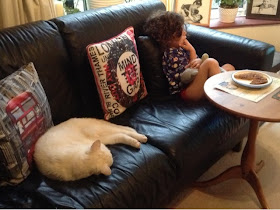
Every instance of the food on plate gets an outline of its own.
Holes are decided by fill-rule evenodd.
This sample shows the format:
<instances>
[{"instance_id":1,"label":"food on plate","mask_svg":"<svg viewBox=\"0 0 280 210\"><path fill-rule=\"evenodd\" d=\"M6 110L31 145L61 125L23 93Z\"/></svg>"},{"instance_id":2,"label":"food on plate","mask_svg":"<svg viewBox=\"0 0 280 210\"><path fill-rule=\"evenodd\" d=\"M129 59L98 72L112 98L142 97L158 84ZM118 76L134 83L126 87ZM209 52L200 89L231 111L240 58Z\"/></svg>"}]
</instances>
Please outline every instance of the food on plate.
<instances>
[{"instance_id":1,"label":"food on plate","mask_svg":"<svg viewBox=\"0 0 280 210\"><path fill-rule=\"evenodd\" d=\"M268 82L268 81L267 77L263 74L258 72L245 72L243 73L236 74L233 76L237 79L249 80L253 80L249 83L251 84L264 84Z\"/></svg>"}]
</instances>

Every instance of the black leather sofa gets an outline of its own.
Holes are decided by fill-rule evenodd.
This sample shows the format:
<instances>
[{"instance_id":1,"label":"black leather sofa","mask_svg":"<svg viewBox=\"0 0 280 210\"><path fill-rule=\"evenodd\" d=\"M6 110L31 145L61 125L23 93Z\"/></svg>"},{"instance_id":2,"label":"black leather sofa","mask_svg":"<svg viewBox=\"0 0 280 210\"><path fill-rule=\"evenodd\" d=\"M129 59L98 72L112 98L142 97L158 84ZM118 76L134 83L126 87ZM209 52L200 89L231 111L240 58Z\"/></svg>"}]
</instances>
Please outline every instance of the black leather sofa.
<instances>
[{"instance_id":1,"label":"black leather sofa","mask_svg":"<svg viewBox=\"0 0 280 210\"><path fill-rule=\"evenodd\" d=\"M21 183L15 186L0 187L0 208L161 208L169 206L183 189L187 188L221 157L240 143L247 134L248 128L248 120L230 115L213 106L206 100L193 103L186 103L175 97L168 95L167 83L161 70L160 55L157 45L144 34L142 27L145 20L151 12L159 9L165 11L165 5L158 0L149 0L93 10L57 18L47 21L41 21L0 30L0 80L30 61L34 63L50 103L54 125L72 117L89 117L102 118L103 114L100 104L93 77L86 53L86 46L90 43L102 41L118 34L129 26L134 26L135 30L140 60L141 68L148 91L148 96L128 109L121 115L112 119L112 122L133 127L139 132L148 136L148 142L142 145L140 150L123 145L108 146L112 152L114 160L111 176L94 175L82 180L71 182L62 182L51 180L41 175L34 166L32 173ZM206 52L211 56L217 58L221 64L228 62L233 64L238 69L248 68L253 69L270 70L275 50L272 45L255 40L245 38L194 25L188 25L189 39L196 49L199 56Z\"/></svg>"}]
</instances>

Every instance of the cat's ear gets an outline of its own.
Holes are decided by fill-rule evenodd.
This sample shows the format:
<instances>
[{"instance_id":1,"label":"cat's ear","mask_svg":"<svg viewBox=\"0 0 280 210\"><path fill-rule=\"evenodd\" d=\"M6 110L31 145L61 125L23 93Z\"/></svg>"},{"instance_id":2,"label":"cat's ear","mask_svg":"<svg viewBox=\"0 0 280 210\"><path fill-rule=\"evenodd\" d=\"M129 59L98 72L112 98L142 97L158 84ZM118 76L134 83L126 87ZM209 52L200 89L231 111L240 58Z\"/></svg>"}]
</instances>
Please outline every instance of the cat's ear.
<instances>
[{"instance_id":1,"label":"cat's ear","mask_svg":"<svg viewBox=\"0 0 280 210\"><path fill-rule=\"evenodd\" d=\"M91 147L90 151L93 152L99 150L99 149L101 145L101 144L100 140L96 140L96 142L95 140L91 146Z\"/></svg>"},{"instance_id":2,"label":"cat's ear","mask_svg":"<svg viewBox=\"0 0 280 210\"><path fill-rule=\"evenodd\" d=\"M107 176L111 175L111 170L109 166L107 165L103 165L101 169L101 173Z\"/></svg>"}]
</instances>

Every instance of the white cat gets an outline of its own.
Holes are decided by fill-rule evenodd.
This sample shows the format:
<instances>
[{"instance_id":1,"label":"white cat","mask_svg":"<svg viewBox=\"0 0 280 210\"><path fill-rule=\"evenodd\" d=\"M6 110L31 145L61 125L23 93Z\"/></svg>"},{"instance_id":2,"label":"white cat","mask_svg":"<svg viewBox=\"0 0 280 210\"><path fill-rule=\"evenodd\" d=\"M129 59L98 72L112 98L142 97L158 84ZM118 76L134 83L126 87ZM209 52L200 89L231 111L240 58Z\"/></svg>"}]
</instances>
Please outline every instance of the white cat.
<instances>
[{"instance_id":1,"label":"white cat","mask_svg":"<svg viewBox=\"0 0 280 210\"><path fill-rule=\"evenodd\" d=\"M89 118L72 118L51 128L39 138L35 146L34 159L40 172L49 178L64 181L72 181L87 177L93 174L99 174L110 175L111 171L110 167L113 162L112 154L105 145L121 143L129 145L136 148L140 148L140 144L147 142L147 137L138 133L135 129L125 126L117 125L104 120Z\"/></svg>"}]
</instances>

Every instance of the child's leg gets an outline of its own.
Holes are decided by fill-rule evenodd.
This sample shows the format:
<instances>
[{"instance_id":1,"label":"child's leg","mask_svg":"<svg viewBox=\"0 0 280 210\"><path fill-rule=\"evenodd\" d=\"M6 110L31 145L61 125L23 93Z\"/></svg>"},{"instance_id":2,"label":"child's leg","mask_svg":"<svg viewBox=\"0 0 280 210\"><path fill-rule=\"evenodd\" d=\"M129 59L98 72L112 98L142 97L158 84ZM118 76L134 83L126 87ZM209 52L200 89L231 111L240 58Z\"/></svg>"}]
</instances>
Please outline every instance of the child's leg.
<instances>
[{"instance_id":1,"label":"child's leg","mask_svg":"<svg viewBox=\"0 0 280 210\"><path fill-rule=\"evenodd\" d=\"M184 100L190 100L195 101L199 100L204 97L204 89L203 87L206 80L210 77L216 74L221 73L220 69L219 64L215 59L209 58L202 63L200 67L197 75L194 80L190 83L184 91L182 91L181 95Z\"/></svg>"}]
</instances>

